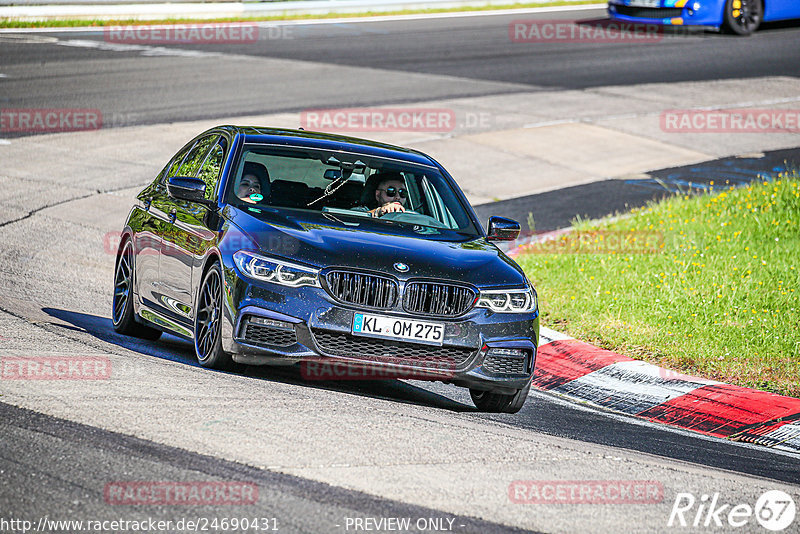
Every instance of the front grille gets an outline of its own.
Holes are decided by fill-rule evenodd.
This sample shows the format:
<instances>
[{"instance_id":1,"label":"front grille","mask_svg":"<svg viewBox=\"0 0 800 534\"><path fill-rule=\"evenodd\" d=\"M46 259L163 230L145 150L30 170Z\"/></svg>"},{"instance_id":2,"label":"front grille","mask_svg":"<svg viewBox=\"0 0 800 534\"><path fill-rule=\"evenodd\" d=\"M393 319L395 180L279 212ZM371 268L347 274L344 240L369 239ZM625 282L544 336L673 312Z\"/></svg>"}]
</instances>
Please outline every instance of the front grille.
<instances>
[{"instance_id":1,"label":"front grille","mask_svg":"<svg viewBox=\"0 0 800 534\"><path fill-rule=\"evenodd\" d=\"M449 316L461 315L470 309L474 303L476 295L475 291L467 287L433 282L410 282L405 287L403 305L404 309L411 313L418 313L430 315Z\"/></svg>"},{"instance_id":2,"label":"front grille","mask_svg":"<svg viewBox=\"0 0 800 534\"><path fill-rule=\"evenodd\" d=\"M672 18L676 18L682 16L682 8L659 8L639 7L616 5L616 14L639 18L655 19Z\"/></svg>"},{"instance_id":3,"label":"front grille","mask_svg":"<svg viewBox=\"0 0 800 534\"><path fill-rule=\"evenodd\" d=\"M248 322L245 325L243 338L246 343L261 345L279 346L283 347L292 345L297 343L295 331L260 325Z\"/></svg>"},{"instance_id":4,"label":"front grille","mask_svg":"<svg viewBox=\"0 0 800 534\"><path fill-rule=\"evenodd\" d=\"M485 371L496 374L503 374L522 375L527 374L526 365L527 357L511 357L505 356L491 355L487 356L482 367Z\"/></svg>"},{"instance_id":5,"label":"front grille","mask_svg":"<svg viewBox=\"0 0 800 534\"><path fill-rule=\"evenodd\" d=\"M392 308L397 298L398 290L396 281L390 278L376 275L345 271L331 271L326 276L328 290L334 298L346 303L375 308Z\"/></svg>"},{"instance_id":6,"label":"front grille","mask_svg":"<svg viewBox=\"0 0 800 534\"><path fill-rule=\"evenodd\" d=\"M323 353L328 355L376 362L442 369L457 369L468 361L477 349L462 347L453 347L433 346L424 344L399 342L356 336L350 334L323 330L314 330L313 334L317 344Z\"/></svg>"}]
</instances>

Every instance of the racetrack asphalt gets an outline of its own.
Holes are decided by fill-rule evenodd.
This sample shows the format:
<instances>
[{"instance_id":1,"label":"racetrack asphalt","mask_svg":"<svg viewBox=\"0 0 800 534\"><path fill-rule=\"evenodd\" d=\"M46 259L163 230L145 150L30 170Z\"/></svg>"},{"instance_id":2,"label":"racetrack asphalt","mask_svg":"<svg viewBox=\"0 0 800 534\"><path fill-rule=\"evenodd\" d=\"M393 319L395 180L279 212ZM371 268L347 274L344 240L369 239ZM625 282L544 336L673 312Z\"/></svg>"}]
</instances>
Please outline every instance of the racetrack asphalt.
<instances>
[{"instance_id":1,"label":"racetrack asphalt","mask_svg":"<svg viewBox=\"0 0 800 534\"><path fill-rule=\"evenodd\" d=\"M360 23L346 20L321 24L265 24L259 40L243 43L171 44L149 52L110 42L102 30L72 33L27 34L5 30L0 36L0 63L7 78L1 79L3 108L97 108L126 126L301 110L310 108L382 105L471 96L553 90L577 90L613 86L740 79L800 75L800 47L796 46L800 27L796 22L774 24L746 39L712 33L684 34L668 31L661 42L518 43L509 39L509 24L518 19L543 21L564 20L588 25L605 18L604 9L570 13L544 13L532 15L491 15L462 18ZM685 106L691 106L698 94L689 88L682 99ZM48 38L74 41L58 48L46 43ZM245 57L260 58L260 62L229 61Z\"/></svg>"},{"instance_id":2,"label":"racetrack asphalt","mask_svg":"<svg viewBox=\"0 0 800 534\"><path fill-rule=\"evenodd\" d=\"M169 532L179 531L176 524L181 520L200 521L223 517L244 518L280 532L325 532L345 530L347 518L430 518L463 533L503 533L526 532L522 529L380 498L366 494L188 451L80 424L0 403L0 441L3 451L0 457L0 470L5 476L0 495L5 520L13 517L31 519L37 526L39 518L48 517L52 521L88 520L109 522L123 518L128 521L173 521ZM224 506L210 504L196 505L177 505L166 503L150 506L114 504L106 490L108 484L150 480L155 481L177 481L187 483L233 481L256 485L256 503ZM50 526L41 532L76 531L80 529L57 529ZM43 463L43 457L52 459Z\"/></svg>"}]
</instances>

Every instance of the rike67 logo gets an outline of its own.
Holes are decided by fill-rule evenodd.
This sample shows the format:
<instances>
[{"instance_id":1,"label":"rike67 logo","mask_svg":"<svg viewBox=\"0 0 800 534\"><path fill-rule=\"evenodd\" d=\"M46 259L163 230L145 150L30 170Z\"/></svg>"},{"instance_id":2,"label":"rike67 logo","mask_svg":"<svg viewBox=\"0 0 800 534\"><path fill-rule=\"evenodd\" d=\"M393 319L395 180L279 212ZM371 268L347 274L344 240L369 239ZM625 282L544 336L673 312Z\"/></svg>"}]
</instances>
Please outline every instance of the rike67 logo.
<instances>
[{"instance_id":1,"label":"rike67 logo","mask_svg":"<svg viewBox=\"0 0 800 534\"><path fill-rule=\"evenodd\" d=\"M796 506L792 496L780 490L770 490L761 495L753 506L745 503L735 504L721 502L719 492L712 495L703 494L698 500L692 493L678 493L667 523L668 527L743 528L748 532L753 532L758 528L754 526L753 518L765 529L775 532L783 531L793 524L796 516Z\"/></svg>"}]
</instances>

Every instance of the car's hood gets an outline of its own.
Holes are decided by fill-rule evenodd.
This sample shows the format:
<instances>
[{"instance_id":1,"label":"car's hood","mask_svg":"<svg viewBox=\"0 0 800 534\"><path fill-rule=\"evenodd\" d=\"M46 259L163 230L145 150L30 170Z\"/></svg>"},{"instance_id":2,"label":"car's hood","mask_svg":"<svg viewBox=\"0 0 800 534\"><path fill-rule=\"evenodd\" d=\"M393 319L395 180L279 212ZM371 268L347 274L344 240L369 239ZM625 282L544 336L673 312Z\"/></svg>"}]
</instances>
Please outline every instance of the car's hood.
<instances>
[{"instance_id":1,"label":"car's hood","mask_svg":"<svg viewBox=\"0 0 800 534\"><path fill-rule=\"evenodd\" d=\"M518 266L483 237L455 239L456 234L449 232L442 236L418 234L410 226L389 225L366 218L346 221L334 218L327 218L312 212L264 214L258 218L240 210L233 210L231 220L255 241L263 253L321 268L334 266L384 272L403 279L421 277L462 281L482 287L521 286L524 276ZM402 274L394 266L397 262L408 265L408 271ZM417 232L426 232L425 228L417 227Z\"/></svg>"}]
</instances>

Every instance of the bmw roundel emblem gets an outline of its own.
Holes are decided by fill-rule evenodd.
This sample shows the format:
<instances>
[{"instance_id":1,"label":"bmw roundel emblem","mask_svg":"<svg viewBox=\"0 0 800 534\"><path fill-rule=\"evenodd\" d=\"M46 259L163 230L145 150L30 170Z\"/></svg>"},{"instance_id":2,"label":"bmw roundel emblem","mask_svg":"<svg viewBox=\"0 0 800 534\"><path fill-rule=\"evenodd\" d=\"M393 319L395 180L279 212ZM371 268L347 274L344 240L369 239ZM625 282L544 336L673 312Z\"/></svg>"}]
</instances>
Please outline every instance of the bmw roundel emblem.
<instances>
[{"instance_id":1,"label":"bmw roundel emblem","mask_svg":"<svg viewBox=\"0 0 800 534\"><path fill-rule=\"evenodd\" d=\"M409 266L407 264L400 262L398 262L394 264L394 268L399 272L406 272L409 270Z\"/></svg>"}]
</instances>

